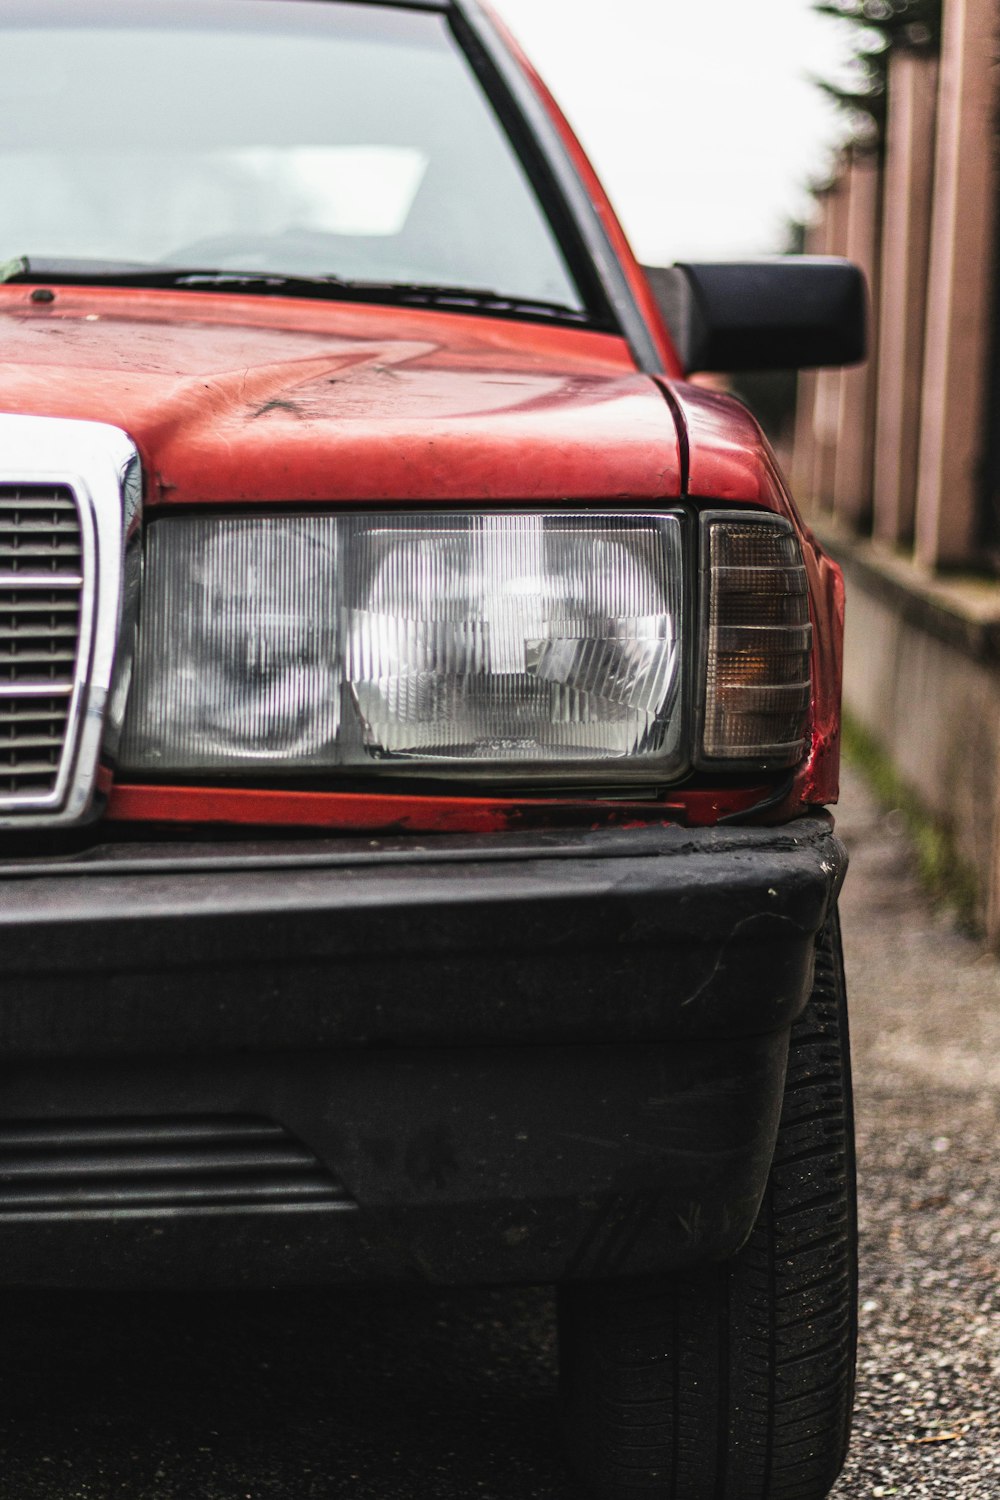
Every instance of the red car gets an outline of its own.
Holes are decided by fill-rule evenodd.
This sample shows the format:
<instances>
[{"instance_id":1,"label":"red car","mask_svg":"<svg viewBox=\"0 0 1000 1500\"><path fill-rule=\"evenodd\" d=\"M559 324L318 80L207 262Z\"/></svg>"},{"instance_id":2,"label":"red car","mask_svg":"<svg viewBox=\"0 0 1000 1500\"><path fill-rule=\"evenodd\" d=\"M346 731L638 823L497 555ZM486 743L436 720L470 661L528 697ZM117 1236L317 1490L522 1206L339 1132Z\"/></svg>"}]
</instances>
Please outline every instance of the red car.
<instances>
[{"instance_id":1,"label":"red car","mask_svg":"<svg viewBox=\"0 0 1000 1500\"><path fill-rule=\"evenodd\" d=\"M499 22L473 0L6 0L0 20L0 672L0 1279L9 1286L412 1282L557 1284L569 1461L596 1495L820 1500L841 1468L850 1425L855 1243L849 1075L836 901L846 862L826 807L837 799L842 580L802 525L759 426L738 401L685 382L692 372L847 363L863 357L866 294L854 268L827 260L641 271L560 113Z\"/></svg>"}]
</instances>

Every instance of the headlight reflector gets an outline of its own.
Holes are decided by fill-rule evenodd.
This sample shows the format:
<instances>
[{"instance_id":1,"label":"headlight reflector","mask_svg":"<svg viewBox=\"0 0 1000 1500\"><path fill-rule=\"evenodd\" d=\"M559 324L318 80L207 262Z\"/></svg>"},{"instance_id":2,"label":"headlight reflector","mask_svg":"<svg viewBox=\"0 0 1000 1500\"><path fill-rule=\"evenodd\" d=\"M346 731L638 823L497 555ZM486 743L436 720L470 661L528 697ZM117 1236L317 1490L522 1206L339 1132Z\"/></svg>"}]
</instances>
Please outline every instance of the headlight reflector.
<instances>
[{"instance_id":1,"label":"headlight reflector","mask_svg":"<svg viewBox=\"0 0 1000 1500\"><path fill-rule=\"evenodd\" d=\"M279 771L331 768L482 774L592 775L603 763L647 779L677 776L685 766L682 522L678 516L558 515L167 516L149 528L139 647L121 760L130 771L234 770L265 765Z\"/></svg>"}]
</instances>

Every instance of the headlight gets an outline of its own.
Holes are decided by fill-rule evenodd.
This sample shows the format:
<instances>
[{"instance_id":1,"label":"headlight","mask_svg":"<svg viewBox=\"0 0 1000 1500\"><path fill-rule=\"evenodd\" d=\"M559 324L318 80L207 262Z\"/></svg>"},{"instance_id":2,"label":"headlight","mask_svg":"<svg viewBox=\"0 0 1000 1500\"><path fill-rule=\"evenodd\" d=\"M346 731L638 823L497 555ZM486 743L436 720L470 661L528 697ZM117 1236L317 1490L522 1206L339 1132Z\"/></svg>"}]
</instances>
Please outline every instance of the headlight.
<instances>
[{"instance_id":1,"label":"headlight","mask_svg":"<svg viewBox=\"0 0 1000 1500\"><path fill-rule=\"evenodd\" d=\"M564 515L441 515L166 516L149 529L139 645L121 758L130 772L316 771L330 769L592 779L604 769L646 780L676 779L687 766L690 732L685 720L685 577L680 516Z\"/></svg>"}]
</instances>

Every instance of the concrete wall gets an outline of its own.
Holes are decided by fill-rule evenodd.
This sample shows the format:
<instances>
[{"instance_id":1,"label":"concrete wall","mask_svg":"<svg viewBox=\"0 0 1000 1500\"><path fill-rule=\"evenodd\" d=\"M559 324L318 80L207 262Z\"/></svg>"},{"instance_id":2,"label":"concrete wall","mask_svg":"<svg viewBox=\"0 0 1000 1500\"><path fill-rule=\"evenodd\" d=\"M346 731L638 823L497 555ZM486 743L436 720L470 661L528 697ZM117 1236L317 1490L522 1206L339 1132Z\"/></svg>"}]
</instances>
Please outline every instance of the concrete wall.
<instances>
[{"instance_id":1,"label":"concrete wall","mask_svg":"<svg viewBox=\"0 0 1000 1500\"><path fill-rule=\"evenodd\" d=\"M954 581L938 586L895 557L869 544L845 542L833 548L845 571L848 593L845 651L845 707L891 757L900 775L918 796L931 816L949 834L959 855L975 874L980 895L980 918L990 940L1000 945L1000 889L997 848L1000 802L1000 609L993 586Z\"/></svg>"}]
</instances>

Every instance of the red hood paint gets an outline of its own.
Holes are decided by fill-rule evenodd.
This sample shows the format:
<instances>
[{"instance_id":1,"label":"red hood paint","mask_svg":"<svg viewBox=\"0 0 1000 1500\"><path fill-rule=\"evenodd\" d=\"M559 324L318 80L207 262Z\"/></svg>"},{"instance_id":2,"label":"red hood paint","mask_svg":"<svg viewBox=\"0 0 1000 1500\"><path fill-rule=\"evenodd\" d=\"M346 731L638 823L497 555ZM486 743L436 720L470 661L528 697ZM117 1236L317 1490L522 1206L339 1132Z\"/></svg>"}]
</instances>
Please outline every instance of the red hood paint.
<instances>
[{"instance_id":1,"label":"red hood paint","mask_svg":"<svg viewBox=\"0 0 1000 1500\"><path fill-rule=\"evenodd\" d=\"M561 501L663 501L679 497L682 477L678 437L668 404L654 381L636 371L623 340L611 335L452 313L294 299L103 288L56 288L53 302L32 302L30 287L0 287L0 410L105 421L122 427L137 443L149 481L148 503Z\"/></svg>"},{"instance_id":2,"label":"red hood paint","mask_svg":"<svg viewBox=\"0 0 1000 1500\"><path fill-rule=\"evenodd\" d=\"M675 383L667 387L681 430L687 493L691 498L722 503L753 503L788 517L798 532L809 582L814 631L812 665L813 690L811 744L808 759L797 773L791 796L773 812L774 820L782 820L798 807L836 802L839 790L839 772L844 609L844 588L841 570L826 554L799 515L774 454L753 416L741 403L730 396L689 384Z\"/></svg>"},{"instance_id":3,"label":"red hood paint","mask_svg":"<svg viewBox=\"0 0 1000 1500\"><path fill-rule=\"evenodd\" d=\"M773 453L754 417L740 401L725 393L684 382L674 382L666 386L684 437L686 492L690 497L720 502L752 503L785 515L801 525Z\"/></svg>"},{"instance_id":4,"label":"red hood paint","mask_svg":"<svg viewBox=\"0 0 1000 1500\"><path fill-rule=\"evenodd\" d=\"M812 748L786 801L767 816L777 822L803 806L837 800L842 589L839 573L801 524L770 449L752 416L736 401L705 389L639 374L623 339L607 334L452 313L295 299L107 288L58 288L52 302L33 302L30 287L0 285L0 411L106 421L126 430L141 450L149 505L188 503L327 502L660 503L681 497L764 506L792 518L803 537L816 623Z\"/></svg>"}]
</instances>

